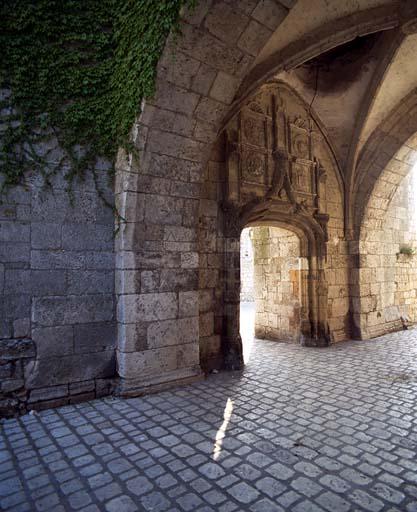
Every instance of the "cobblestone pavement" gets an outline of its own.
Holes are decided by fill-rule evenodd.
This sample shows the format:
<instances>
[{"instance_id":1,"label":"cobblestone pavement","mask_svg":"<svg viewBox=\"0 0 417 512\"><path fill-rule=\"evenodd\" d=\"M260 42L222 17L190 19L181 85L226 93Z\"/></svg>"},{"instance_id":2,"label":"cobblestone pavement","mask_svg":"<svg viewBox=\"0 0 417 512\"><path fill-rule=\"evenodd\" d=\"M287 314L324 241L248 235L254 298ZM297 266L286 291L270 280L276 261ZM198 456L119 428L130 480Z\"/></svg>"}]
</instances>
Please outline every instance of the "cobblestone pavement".
<instances>
[{"instance_id":1,"label":"cobblestone pavement","mask_svg":"<svg viewBox=\"0 0 417 512\"><path fill-rule=\"evenodd\" d=\"M370 342L346 342L327 349L311 349L271 342L255 341L249 364L243 373L221 373L194 385L151 396L126 400L108 398L6 421L1 426L0 476L0 509L12 511L100 511L117 512L148 511L222 512L245 511L261 512L288 511L302 512L387 511L417 511L417 400L417 330L389 335Z\"/></svg>"}]
</instances>

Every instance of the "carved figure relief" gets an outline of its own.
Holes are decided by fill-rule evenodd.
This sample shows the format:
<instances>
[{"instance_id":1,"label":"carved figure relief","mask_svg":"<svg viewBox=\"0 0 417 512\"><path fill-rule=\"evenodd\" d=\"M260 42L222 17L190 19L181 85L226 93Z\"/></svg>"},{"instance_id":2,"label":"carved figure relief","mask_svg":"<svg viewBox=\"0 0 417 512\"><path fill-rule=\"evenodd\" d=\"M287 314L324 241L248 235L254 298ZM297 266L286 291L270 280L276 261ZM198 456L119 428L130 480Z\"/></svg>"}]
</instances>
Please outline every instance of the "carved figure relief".
<instances>
[{"instance_id":1,"label":"carved figure relief","mask_svg":"<svg viewBox=\"0 0 417 512\"><path fill-rule=\"evenodd\" d=\"M265 141L264 124L258 120L250 117L246 117L242 122L244 139L247 143L258 146L263 147L265 146Z\"/></svg>"},{"instance_id":2,"label":"carved figure relief","mask_svg":"<svg viewBox=\"0 0 417 512\"><path fill-rule=\"evenodd\" d=\"M242 172L242 179L249 182L258 183L264 183L265 158L263 154L252 151L245 150L242 154L242 162L241 166Z\"/></svg>"},{"instance_id":3,"label":"carved figure relief","mask_svg":"<svg viewBox=\"0 0 417 512\"><path fill-rule=\"evenodd\" d=\"M234 203L241 211L248 206L248 197L255 204L265 201L275 201L279 208L286 208L285 203L292 205L286 210L297 214L308 215L319 231L325 230L326 217L315 217L324 212L326 207L325 187L325 171L322 165L313 157L315 144L321 143L322 135L314 121L308 117L306 106L288 91L276 84L271 84L262 89L258 95L243 106L238 115L230 121L226 133L232 133L234 142L228 145L228 171L225 200Z\"/></svg>"},{"instance_id":4,"label":"carved figure relief","mask_svg":"<svg viewBox=\"0 0 417 512\"><path fill-rule=\"evenodd\" d=\"M311 187L311 166L299 163L294 163L293 168L292 179L293 185L296 190L310 194L312 192Z\"/></svg>"}]
</instances>

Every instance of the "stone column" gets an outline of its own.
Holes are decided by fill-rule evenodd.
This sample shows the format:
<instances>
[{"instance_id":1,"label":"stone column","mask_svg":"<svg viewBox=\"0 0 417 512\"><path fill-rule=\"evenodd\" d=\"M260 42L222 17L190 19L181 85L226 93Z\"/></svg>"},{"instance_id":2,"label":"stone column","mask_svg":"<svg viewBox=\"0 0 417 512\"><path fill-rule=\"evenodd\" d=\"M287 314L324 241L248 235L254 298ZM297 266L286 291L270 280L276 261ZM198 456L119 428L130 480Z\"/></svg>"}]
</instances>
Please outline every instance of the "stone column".
<instances>
[{"instance_id":1,"label":"stone column","mask_svg":"<svg viewBox=\"0 0 417 512\"><path fill-rule=\"evenodd\" d=\"M224 235L224 287L223 306L224 312L222 334L222 349L224 357L224 368L231 370L237 370L243 368L243 348L240 333L240 234L241 232L238 213L236 209L230 208L224 209L225 222Z\"/></svg>"},{"instance_id":2,"label":"stone column","mask_svg":"<svg viewBox=\"0 0 417 512\"><path fill-rule=\"evenodd\" d=\"M187 181L191 171L197 165L192 162L160 155L150 155L149 161L133 162L121 162L125 166L118 172L117 195L117 205L120 213L127 221L121 223L116 241L117 271L116 281L118 332L117 358L119 379L118 393L124 396L131 396L194 380L201 377L199 354L198 261L197 239L200 183ZM169 190L158 176L167 169L176 168L178 181L171 180Z\"/></svg>"},{"instance_id":3,"label":"stone column","mask_svg":"<svg viewBox=\"0 0 417 512\"><path fill-rule=\"evenodd\" d=\"M303 340L303 345L308 346L321 347L328 346L330 341L329 338L327 324L327 286L320 258L313 253L310 255L309 262L308 282L309 294L309 305L310 331L310 337L306 331Z\"/></svg>"}]
</instances>

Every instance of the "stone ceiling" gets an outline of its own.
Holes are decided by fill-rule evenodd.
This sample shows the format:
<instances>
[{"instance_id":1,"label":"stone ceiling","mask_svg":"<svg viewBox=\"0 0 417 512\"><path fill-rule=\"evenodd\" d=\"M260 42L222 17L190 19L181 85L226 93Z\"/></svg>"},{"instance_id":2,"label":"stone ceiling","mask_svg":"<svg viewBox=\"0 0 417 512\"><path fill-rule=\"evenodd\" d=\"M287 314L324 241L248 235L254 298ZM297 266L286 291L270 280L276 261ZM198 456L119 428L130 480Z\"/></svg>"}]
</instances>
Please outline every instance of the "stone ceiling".
<instances>
[{"instance_id":1,"label":"stone ceiling","mask_svg":"<svg viewBox=\"0 0 417 512\"><path fill-rule=\"evenodd\" d=\"M340 167L348 182L352 180L357 160L369 137L391 111L399 106L404 98L417 87L417 22L417 2L404 0L300 0L296 2L287 0L292 8L288 15L269 40L258 56L240 91L241 96L257 86L266 78L277 78L291 85L309 104L313 101L313 109L322 121ZM303 46L309 49L310 56L303 58Z\"/></svg>"}]
</instances>

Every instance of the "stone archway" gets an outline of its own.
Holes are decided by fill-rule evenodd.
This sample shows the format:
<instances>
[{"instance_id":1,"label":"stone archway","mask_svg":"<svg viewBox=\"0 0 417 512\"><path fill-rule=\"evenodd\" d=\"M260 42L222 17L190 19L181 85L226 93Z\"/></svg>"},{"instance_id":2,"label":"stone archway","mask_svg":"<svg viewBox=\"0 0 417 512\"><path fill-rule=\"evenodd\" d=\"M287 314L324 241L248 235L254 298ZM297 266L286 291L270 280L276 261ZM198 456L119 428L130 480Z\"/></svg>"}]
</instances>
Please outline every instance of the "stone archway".
<instances>
[{"instance_id":1,"label":"stone archway","mask_svg":"<svg viewBox=\"0 0 417 512\"><path fill-rule=\"evenodd\" d=\"M409 323L417 320L415 312L415 289L417 285L414 273L415 261L413 254L416 244L416 218L414 214L416 207L416 183L417 139L415 134L395 154L388 162L375 181L363 210L361 222L358 228L358 246L359 256L355 272L356 284L356 295L352 298L354 315L359 337L364 338L374 337L392 331L401 329Z\"/></svg>"},{"instance_id":2,"label":"stone archway","mask_svg":"<svg viewBox=\"0 0 417 512\"><path fill-rule=\"evenodd\" d=\"M116 243L116 281L118 332L117 358L120 381L119 391L123 394L136 394L177 382L184 382L201 376L199 356L202 331L199 307L199 280L198 221L203 174L210 156L211 147L230 112L240 86L262 50L283 21L295 2L258 0L253 2L200 2L192 16L184 12L181 37L175 47L171 37L160 60L155 98L142 105L142 113L133 131L133 142L140 151L140 161L133 156L120 153L116 183L116 203L121 214L127 221L120 230ZM328 33L323 33L312 40L288 48L284 62L298 62L316 55L328 42ZM342 245L343 231L343 212L339 211L339 200L343 204L343 184L336 170L331 176L338 197L332 207L336 214L334 225L330 229ZM345 295L332 299L333 316L338 339L344 338ZM334 32L331 44L335 45L357 34L345 20ZM370 10L361 19L359 33L370 29L364 19L375 20L374 11ZM326 218L319 215L313 218L319 230L325 231ZM398 23L396 6L386 20L390 25ZM212 323L207 314L206 338L210 338L210 323L223 324L218 317ZM327 173L321 173L318 161L312 161L322 180ZM271 188L278 192L282 184L277 180ZM328 156L329 165L335 168L334 157ZM316 202L320 203L320 194L316 194ZM292 204L303 204L296 199ZM274 62L278 65L279 55Z\"/></svg>"},{"instance_id":3,"label":"stone archway","mask_svg":"<svg viewBox=\"0 0 417 512\"><path fill-rule=\"evenodd\" d=\"M390 199L404 176L408 173L413 163L407 154L416 149L417 143L414 136L417 132L417 90L414 90L398 105L390 112L385 120L372 134L359 157L355 173L354 186L350 201L349 229L354 238L358 238L369 200L380 178L385 185L384 201Z\"/></svg>"},{"instance_id":4,"label":"stone archway","mask_svg":"<svg viewBox=\"0 0 417 512\"><path fill-rule=\"evenodd\" d=\"M373 133L360 155L355 175L355 184L350 201L350 218L349 223L351 236L350 249L352 266L351 271L351 307L354 329L353 333L355 337L362 339L383 334L388 331L402 328L403 323L401 319L402 314L391 299L387 302L386 313L381 306L381 301L376 290L378 280L374 274L378 266L375 261L378 256L377 251L369 251L369 242L383 232L386 215L399 188L412 169L417 156L417 92L415 90L391 111L385 120ZM392 295L391 285L388 285L387 295ZM385 241L387 235L382 235L381 244ZM396 265L396 260L391 264L393 269ZM375 283L371 288L371 281Z\"/></svg>"},{"instance_id":5,"label":"stone archway","mask_svg":"<svg viewBox=\"0 0 417 512\"><path fill-rule=\"evenodd\" d=\"M240 368L242 364L242 346L239 332L240 280L240 232L247 226L274 226L288 229L296 234L301 241L303 257L307 258L309 271L304 280L307 301L302 326L302 337L305 345L322 346L337 338L336 331L345 327L345 316L348 311L348 299L340 294L339 283L348 282L343 269L337 272L332 268L333 262L340 264L341 257L335 258L334 242L330 248L332 254L327 257L329 233L333 241L343 236L343 211L342 188L338 172L324 134L304 103L290 88L279 82L271 82L263 87L256 96L243 104L238 114L230 120L213 150L204 181L200 212L200 294L203 311L200 316L200 349L203 367L209 368L222 363L229 368ZM327 282L329 277L333 287L329 296ZM219 265L218 270L211 268L213 260ZM217 304L208 304L216 296ZM220 297L217 290L223 290Z\"/></svg>"},{"instance_id":6,"label":"stone archway","mask_svg":"<svg viewBox=\"0 0 417 512\"><path fill-rule=\"evenodd\" d=\"M312 220L308 214L294 211L288 212L288 203L279 201L273 202L268 201L259 203L249 209L245 208L241 210L237 207L233 212L229 208L226 218L233 218L232 227L228 223L224 232L226 240L224 290L224 306L222 346L225 367L232 369L238 369L243 365L242 352L242 345L240 333L240 234L243 228L255 226L275 226L295 233L300 241L300 254L307 262L307 268L302 273L302 287L305 291L300 328L300 342L306 346L327 346L330 342L327 314L328 295L324 267L324 257L326 249L326 235L321 225Z\"/></svg>"}]
</instances>

